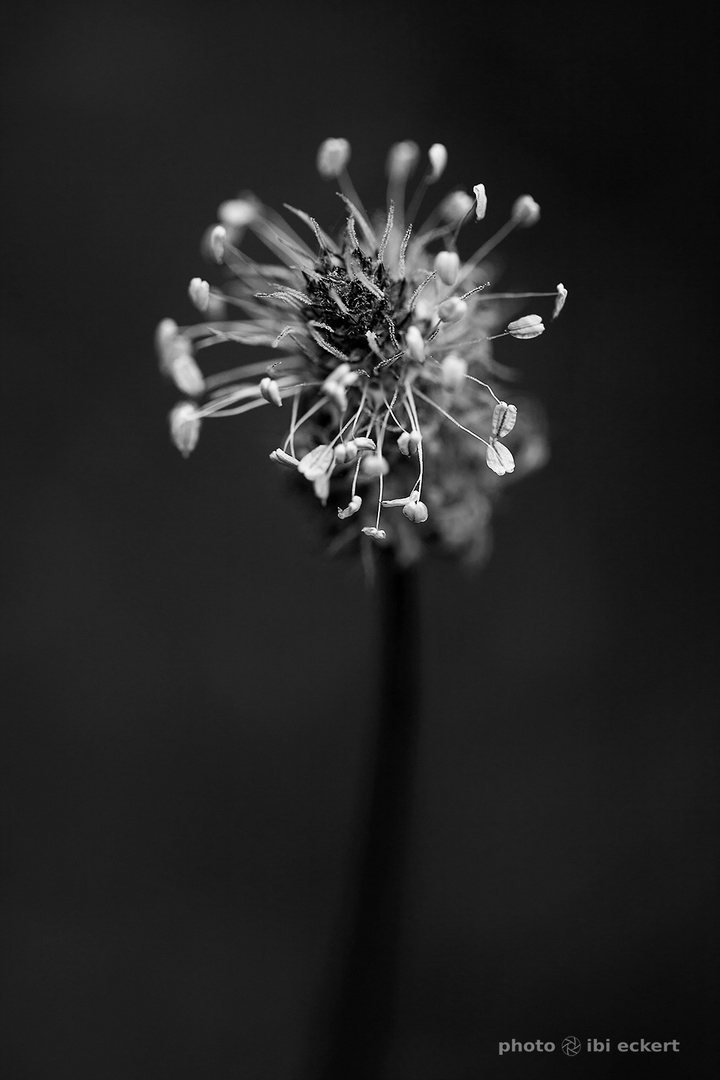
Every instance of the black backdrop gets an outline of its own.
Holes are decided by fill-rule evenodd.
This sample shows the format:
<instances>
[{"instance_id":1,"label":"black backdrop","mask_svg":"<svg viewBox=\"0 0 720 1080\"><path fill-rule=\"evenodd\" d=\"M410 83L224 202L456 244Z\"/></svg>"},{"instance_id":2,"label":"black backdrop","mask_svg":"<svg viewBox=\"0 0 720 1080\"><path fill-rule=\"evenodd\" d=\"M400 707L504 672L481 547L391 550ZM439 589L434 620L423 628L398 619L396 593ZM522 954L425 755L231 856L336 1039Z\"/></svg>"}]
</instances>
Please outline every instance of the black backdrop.
<instances>
[{"instance_id":1,"label":"black backdrop","mask_svg":"<svg viewBox=\"0 0 720 1080\"><path fill-rule=\"evenodd\" d=\"M332 222L338 211L313 170L316 146L329 134L351 139L356 186L379 199L385 150L400 137L448 144L450 184L485 182L498 220L515 195L529 190L543 207L542 223L508 246L514 284L569 285L570 301L554 331L533 344L525 380L547 407L554 441L549 468L514 491L497 523L495 557L478 579L445 564L425 567L422 601L425 628L422 728L402 951L402 1005L385 1080L450 1080L526 1076L711 1076L717 1060L712 989L717 835L714 639L716 335L713 238L717 201L711 71L718 55L710 3L663 16L658 5L491 4L168 4L30 4L4 18L3 312L4 556L4 911L5 1057L12 1080L233 1077L286 1080L300 1076L342 889L373 705L376 612L356 566L321 561L312 531L283 497L265 455L282 430L274 414L214 426L187 464L168 445L165 414L172 399L158 377L150 339L159 317L190 318L185 284L203 269L197 242L221 200L248 186L276 207L286 200ZM564 1038L681 1040L677 1055L498 1056L499 1041Z\"/></svg>"}]
</instances>

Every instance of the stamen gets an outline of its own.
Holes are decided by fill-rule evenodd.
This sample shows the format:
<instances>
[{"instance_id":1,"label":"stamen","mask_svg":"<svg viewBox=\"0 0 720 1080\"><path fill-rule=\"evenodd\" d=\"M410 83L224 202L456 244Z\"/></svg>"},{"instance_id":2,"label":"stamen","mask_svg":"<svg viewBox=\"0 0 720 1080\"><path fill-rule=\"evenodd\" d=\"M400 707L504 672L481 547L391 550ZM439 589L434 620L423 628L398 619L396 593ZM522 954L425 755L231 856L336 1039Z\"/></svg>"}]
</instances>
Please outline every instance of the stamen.
<instances>
[{"instance_id":1,"label":"stamen","mask_svg":"<svg viewBox=\"0 0 720 1080\"><path fill-rule=\"evenodd\" d=\"M517 417L517 407L500 400L494 409L491 425L492 436L502 438L510 432L514 428Z\"/></svg>"},{"instance_id":2,"label":"stamen","mask_svg":"<svg viewBox=\"0 0 720 1080\"><path fill-rule=\"evenodd\" d=\"M535 314L531 314L523 317L508 324L506 332L512 336L519 339L530 339L538 336L544 332L544 325L540 316Z\"/></svg>"},{"instance_id":3,"label":"stamen","mask_svg":"<svg viewBox=\"0 0 720 1080\"><path fill-rule=\"evenodd\" d=\"M424 474L424 455L422 443L422 439L420 435L420 423L416 406L411 386L408 384L406 391L406 397L405 401L413 428L410 434L409 443L409 447L411 451L416 450L418 454L419 470L419 474L417 483L418 497L421 494Z\"/></svg>"},{"instance_id":4,"label":"stamen","mask_svg":"<svg viewBox=\"0 0 720 1080\"><path fill-rule=\"evenodd\" d=\"M268 402L280 407L282 406L282 399L278 384L273 378L266 376L261 381L259 385L260 393Z\"/></svg>"},{"instance_id":5,"label":"stamen","mask_svg":"<svg viewBox=\"0 0 720 1080\"><path fill-rule=\"evenodd\" d=\"M487 207L487 196L484 184L478 184L473 187L473 192L475 196L476 202L475 210L476 214L476 220L481 220L485 218Z\"/></svg>"},{"instance_id":6,"label":"stamen","mask_svg":"<svg viewBox=\"0 0 720 1080\"><path fill-rule=\"evenodd\" d=\"M564 306L568 293L568 291L561 282L557 286L556 300L552 317L553 320L557 318Z\"/></svg>"},{"instance_id":7,"label":"stamen","mask_svg":"<svg viewBox=\"0 0 720 1080\"><path fill-rule=\"evenodd\" d=\"M456 251L442 251L436 255L434 263L435 270L440 281L447 286L452 287L455 285L459 274L459 257ZM467 297L461 297L462 300Z\"/></svg>"},{"instance_id":8,"label":"stamen","mask_svg":"<svg viewBox=\"0 0 720 1080\"><path fill-rule=\"evenodd\" d=\"M269 403L265 399L261 398L234 409L228 409L224 408L221 402L216 409L212 407L216 404L216 401L202 407L198 412L198 416L204 418L222 418L239 415L243 414L256 408L265 406Z\"/></svg>"},{"instance_id":9,"label":"stamen","mask_svg":"<svg viewBox=\"0 0 720 1080\"><path fill-rule=\"evenodd\" d=\"M208 282L198 277L191 279L188 288L188 294L191 301L199 311L204 312L208 309L210 297L210 287Z\"/></svg>"},{"instance_id":10,"label":"stamen","mask_svg":"<svg viewBox=\"0 0 720 1080\"><path fill-rule=\"evenodd\" d=\"M215 259L218 264L223 263L225 245L227 240L227 230L221 225L217 225L212 230L210 234L209 241L210 248Z\"/></svg>"},{"instance_id":11,"label":"stamen","mask_svg":"<svg viewBox=\"0 0 720 1080\"><path fill-rule=\"evenodd\" d=\"M407 140L393 145L388 156L387 169L389 179L387 200L389 206L391 202L395 203L398 217L398 229L402 230L404 226L404 203L406 183L410 175L414 170L419 156L419 147L415 142Z\"/></svg>"},{"instance_id":12,"label":"stamen","mask_svg":"<svg viewBox=\"0 0 720 1080\"><path fill-rule=\"evenodd\" d=\"M197 444L200 432L201 420L193 404L189 402L182 402L175 406L168 416L172 441L184 458L188 457Z\"/></svg>"},{"instance_id":13,"label":"stamen","mask_svg":"<svg viewBox=\"0 0 720 1080\"><path fill-rule=\"evenodd\" d=\"M450 414L416 387L417 396L430 405L448 419L456 426L482 443L487 447L491 445L489 442L461 424Z\"/></svg>"},{"instance_id":14,"label":"stamen","mask_svg":"<svg viewBox=\"0 0 720 1080\"><path fill-rule=\"evenodd\" d=\"M345 169L351 153L350 143L344 138L328 138L320 146L317 156L317 169L323 179L329 179L338 178Z\"/></svg>"}]
</instances>

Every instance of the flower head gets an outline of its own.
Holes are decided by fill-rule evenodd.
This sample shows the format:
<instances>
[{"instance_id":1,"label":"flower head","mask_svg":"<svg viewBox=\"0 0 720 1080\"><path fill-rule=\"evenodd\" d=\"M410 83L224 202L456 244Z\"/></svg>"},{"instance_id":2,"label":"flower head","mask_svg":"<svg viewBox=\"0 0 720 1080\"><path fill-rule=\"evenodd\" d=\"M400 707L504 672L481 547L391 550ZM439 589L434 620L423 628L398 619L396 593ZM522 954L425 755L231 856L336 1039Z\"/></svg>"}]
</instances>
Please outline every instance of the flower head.
<instances>
[{"instance_id":1,"label":"flower head","mask_svg":"<svg viewBox=\"0 0 720 1080\"><path fill-rule=\"evenodd\" d=\"M270 404L289 407L289 426L283 443L268 455L298 481L321 508L335 548L359 542L389 546L403 564L416 560L429 545L479 561L487 554L490 505L508 476L529 471L544 458L544 440L536 409L501 401L502 371L490 353L494 338L535 338L545 330L540 315L525 315L508 323L504 302L517 309L522 296L490 291L482 261L511 229L536 222L540 209L528 195L515 202L507 221L468 258L459 253L462 233L482 229L488 201L483 184L446 195L418 229L414 221L427 188L437 182L445 168L448 153L440 143L429 148L428 165L405 211L405 190L421 153L409 140L392 146L386 165L389 179L387 212L370 217L353 188L347 170L351 147L346 139L326 139L316 156L320 176L337 181L346 219L338 236L329 236L313 217L286 204L286 211L298 220L298 231L247 192L220 205L220 223L206 234L207 251L230 272L223 290L213 289L202 277L192 278L188 294L209 321L181 328L171 319L162 320L155 337L161 369L190 400L179 403L170 415L172 439L185 457L196 447L202 420L233 416ZM264 358L227 371L202 374L213 346L223 343L263 349ZM272 257L259 263L241 250L245 231L260 239ZM556 316L568 292L561 284L555 291L520 295L554 298ZM230 306L239 316L219 322L214 315ZM515 453L502 441L511 434Z\"/></svg>"}]
</instances>

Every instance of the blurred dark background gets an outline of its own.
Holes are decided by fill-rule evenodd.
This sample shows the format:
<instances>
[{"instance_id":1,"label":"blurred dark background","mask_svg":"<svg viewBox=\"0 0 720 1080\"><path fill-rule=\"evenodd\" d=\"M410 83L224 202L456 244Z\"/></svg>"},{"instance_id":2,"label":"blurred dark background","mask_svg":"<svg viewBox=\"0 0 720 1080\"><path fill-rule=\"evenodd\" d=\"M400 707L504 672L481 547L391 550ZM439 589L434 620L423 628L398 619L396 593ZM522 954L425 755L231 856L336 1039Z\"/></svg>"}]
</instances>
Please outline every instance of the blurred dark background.
<instances>
[{"instance_id":1,"label":"blurred dark background","mask_svg":"<svg viewBox=\"0 0 720 1080\"><path fill-rule=\"evenodd\" d=\"M206 271L197 246L220 201L250 187L272 206L288 201L334 224L337 200L314 172L316 146L328 135L351 140L353 178L369 204L382 198L385 151L398 138L449 146L446 187L486 182L494 225L519 193L530 192L543 207L540 225L507 243L508 285L570 289L563 318L523 355L524 384L545 403L554 449L547 470L513 489L497 520L495 556L478 578L445 563L424 567L423 707L397 1027L384 1080L432 1080L609 1075L711 1077L718 1062L716 1015L717 686L715 437L717 376L715 266L718 176L714 161L717 34L711 3L664 15L656 4L282 4L146 3L29 4L3 15L3 431L5 447L3 656L4 1060L12 1080L144 1080L151 1077L280 1080L300 1078L338 917L373 716L378 611L355 564L323 562L312 530L286 499L266 456L283 429L283 417L262 413L211 427L188 463L168 443L165 415L174 398L157 375L151 334L161 316L190 321L187 280ZM681 1040L678 1055L518 1055L498 1057L498 1042L566 1037Z\"/></svg>"}]
</instances>

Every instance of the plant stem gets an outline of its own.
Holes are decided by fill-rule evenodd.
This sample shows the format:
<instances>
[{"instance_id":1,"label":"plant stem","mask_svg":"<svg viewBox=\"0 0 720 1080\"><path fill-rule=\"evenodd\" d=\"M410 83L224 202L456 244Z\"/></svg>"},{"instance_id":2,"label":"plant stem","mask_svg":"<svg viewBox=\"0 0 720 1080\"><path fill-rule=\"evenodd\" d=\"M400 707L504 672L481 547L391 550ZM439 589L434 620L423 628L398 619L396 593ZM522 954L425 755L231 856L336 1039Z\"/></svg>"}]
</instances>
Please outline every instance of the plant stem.
<instances>
[{"instance_id":1,"label":"plant stem","mask_svg":"<svg viewBox=\"0 0 720 1080\"><path fill-rule=\"evenodd\" d=\"M329 1036L325 1038L321 1065L307 1076L313 1080L379 1080L391 1037L395 1018L399 947L402 928L403 888L419 719L419 619L416 571L398 568L389 555L381 564L377 584L381 625L381 674L378 719L357 846L357 855L344 917L340 966L334 977Z\"/></svg>"}]
</instances>

